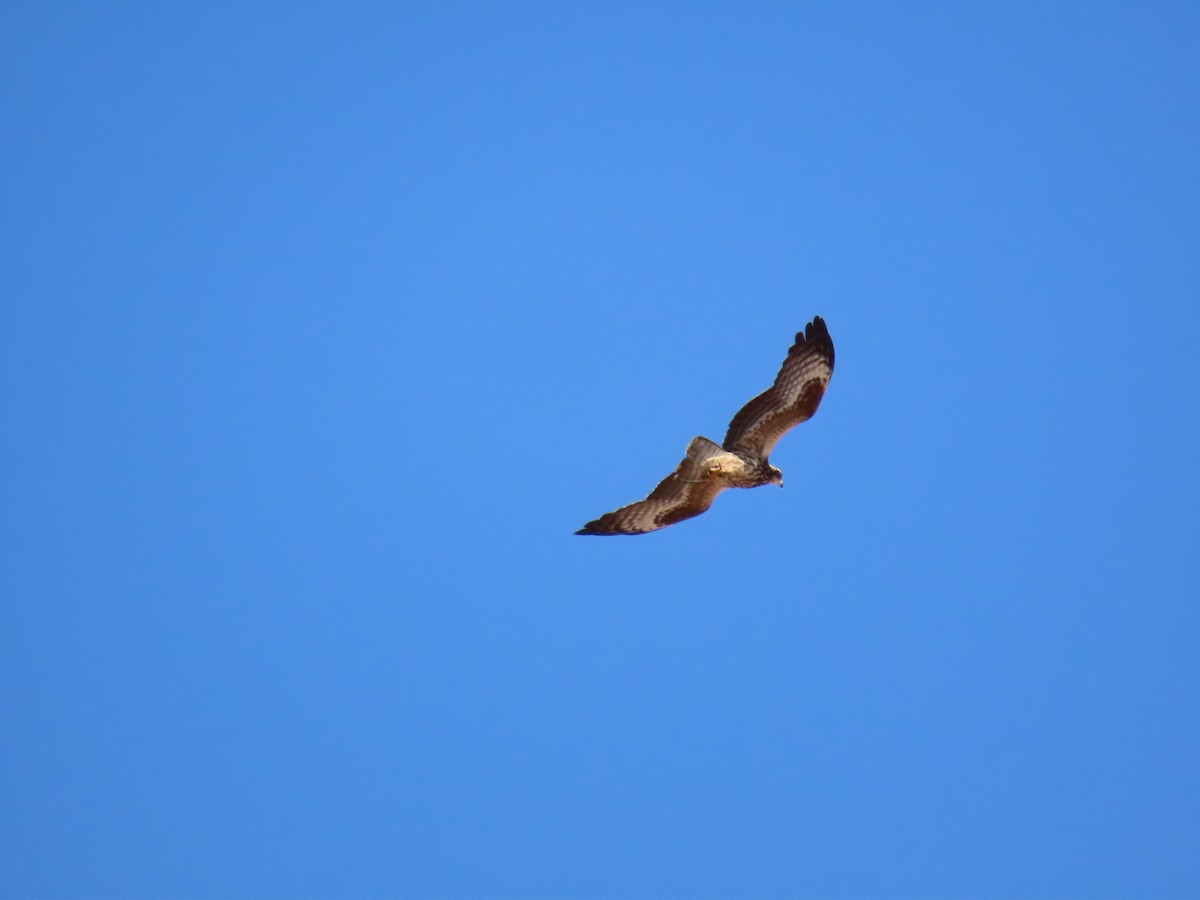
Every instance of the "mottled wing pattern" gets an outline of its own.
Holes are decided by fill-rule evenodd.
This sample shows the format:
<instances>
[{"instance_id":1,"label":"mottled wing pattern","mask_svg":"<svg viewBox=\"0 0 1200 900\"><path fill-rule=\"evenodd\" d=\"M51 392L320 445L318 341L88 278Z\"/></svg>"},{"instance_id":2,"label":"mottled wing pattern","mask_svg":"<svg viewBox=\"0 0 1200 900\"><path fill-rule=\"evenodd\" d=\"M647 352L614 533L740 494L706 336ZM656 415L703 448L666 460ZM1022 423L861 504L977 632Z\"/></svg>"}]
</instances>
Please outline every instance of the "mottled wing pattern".
<instances>
[{"instance_id":1,"label":"mottled wing pattern","mask_svg":"<svg viewBox=\"0 0 1200 900\"><path fill-rule=\"evenodd\" d=\"M748 402L733 418L723 443L725 450L740 450L767 457L784 433L813 416L820 403L834 368L834 347L823 319L817 315L796 338L772 387Z\"/></svg>"},{"instance_id":2,"label":"mottled wing pattern","mask_svg":"<svg viewBox=\"0 0 1200 900\"><path fill-rule=\"evenodd\" d=\"M689 455L684 458L672 473L663 480L645 499L612 511L585 525L575 534L588 535L644 534L701 514L710 507L714 499L727 485L713 477L702 464Z\"/></svg>"}]
</instances>

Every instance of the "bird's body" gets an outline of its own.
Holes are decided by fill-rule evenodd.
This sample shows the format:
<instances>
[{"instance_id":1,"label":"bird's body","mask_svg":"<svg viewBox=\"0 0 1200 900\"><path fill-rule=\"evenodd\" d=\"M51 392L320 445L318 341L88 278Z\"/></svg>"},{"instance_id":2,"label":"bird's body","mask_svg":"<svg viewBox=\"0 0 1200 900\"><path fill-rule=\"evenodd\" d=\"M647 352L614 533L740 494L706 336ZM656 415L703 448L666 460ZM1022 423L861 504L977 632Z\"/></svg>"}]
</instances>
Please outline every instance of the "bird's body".
<instances>
[{"instance_id":1,"label":"bird's body","mask_svg":"<svg viewBox=\"0 0 1200 900\"><path fill-rule=\"evenodd\" d=\"M772 387L747 403L732 420L722 445L702 437L695 437L689 444L682 462L645 499L610 512L587 524L575 534L596 535L643 534L704 513L721 491L727 488L750 488L770 484L782 485L782 472L769 463L768 455L785 432L814 415L833 371L834 347L823 320L816 316L803 333L798 333Z\"/></svg>"},{"instance_id":2,"label":"bird's body","mask_svg":"<svg viewBox=\"0 0 1200 900\"><path fill-rule=\"evenodd\" d=\"M723 482L725 487L734 488L751 488L773 483L782 483L782 473L769 464L765 458L739 451L728 451L703 438L697 438L693 441L703 441L716 450L702 458L701 464L712 476Z\"/></svg>"}]
</instances>

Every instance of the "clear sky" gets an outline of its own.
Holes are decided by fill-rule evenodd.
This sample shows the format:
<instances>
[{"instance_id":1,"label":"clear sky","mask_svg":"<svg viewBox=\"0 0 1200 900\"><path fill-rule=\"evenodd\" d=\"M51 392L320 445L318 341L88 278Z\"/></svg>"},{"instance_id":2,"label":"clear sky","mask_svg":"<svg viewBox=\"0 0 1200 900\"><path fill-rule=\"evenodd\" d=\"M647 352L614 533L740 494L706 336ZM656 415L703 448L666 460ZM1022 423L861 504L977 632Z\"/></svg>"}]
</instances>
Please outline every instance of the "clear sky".
<instances>
[{"instance_id":1,"label":"clear sky","mask_svg":"<svg viewBox=\"0 0 1200 900\"><path fill-rule=\"evenodd\" d=\"M8 897L466 897L1175 898L1200 896L1200 6L1194 3L9 3L0 8L0 588L0 895ZM816 313L827 319L838 363L821 411L775 449L786 487L724 493L705 516L641 538L573 537L584 521L646 495L698 433L719 440L737 407L769 385L795 333Z\"/></svg>"}]
</instances>

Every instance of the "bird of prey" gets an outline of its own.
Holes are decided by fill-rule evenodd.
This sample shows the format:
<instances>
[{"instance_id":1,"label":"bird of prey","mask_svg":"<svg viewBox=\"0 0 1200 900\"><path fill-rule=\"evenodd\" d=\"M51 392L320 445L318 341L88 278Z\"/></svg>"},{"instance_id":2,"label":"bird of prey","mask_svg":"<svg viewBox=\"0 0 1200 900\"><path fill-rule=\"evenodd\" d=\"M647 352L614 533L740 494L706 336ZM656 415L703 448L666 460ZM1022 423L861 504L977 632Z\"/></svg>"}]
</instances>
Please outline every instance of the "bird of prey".
<instances>
[{"instance_id":1,"label":"bird of prey","mask_svg":"<svg viewBox=\"0 0 1200 900\"><path fill-rule=\"evenodd\" d=\"M810 418L818 409L834 368L834 347L823 318L816 316L796 338L772 386L749 402L733 417L722 445L697 435L688 445L683 461L644 499L608 513L584 525L576 535L644 534L702 514L710 507L718 493L727 488L750 488L768 484L783 484L781 470L769 464L768 456L778 441L788 430Z\"/></svg>"}]
</instances>

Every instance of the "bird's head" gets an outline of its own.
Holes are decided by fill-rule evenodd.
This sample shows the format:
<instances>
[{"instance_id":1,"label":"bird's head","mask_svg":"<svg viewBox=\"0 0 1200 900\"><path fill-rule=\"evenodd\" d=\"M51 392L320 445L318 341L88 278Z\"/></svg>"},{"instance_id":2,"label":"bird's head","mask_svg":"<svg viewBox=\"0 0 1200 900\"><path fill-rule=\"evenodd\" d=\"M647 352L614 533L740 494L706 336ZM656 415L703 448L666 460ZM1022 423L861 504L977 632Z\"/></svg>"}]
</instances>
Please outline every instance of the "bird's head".
<instances>
[{"instance_id":1,"label":"bird's head","mask_svg":"<svg viewBox=\"0 0 1200 900\"><path fill-rule=\"evenodd\" d=\"M769 465L767 467L768 483L772 484L776 484L781 487L783 486L783 474L781 470L773 466Z\"/></svg>"}]
</instances>

